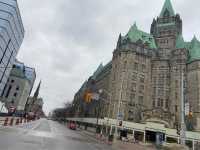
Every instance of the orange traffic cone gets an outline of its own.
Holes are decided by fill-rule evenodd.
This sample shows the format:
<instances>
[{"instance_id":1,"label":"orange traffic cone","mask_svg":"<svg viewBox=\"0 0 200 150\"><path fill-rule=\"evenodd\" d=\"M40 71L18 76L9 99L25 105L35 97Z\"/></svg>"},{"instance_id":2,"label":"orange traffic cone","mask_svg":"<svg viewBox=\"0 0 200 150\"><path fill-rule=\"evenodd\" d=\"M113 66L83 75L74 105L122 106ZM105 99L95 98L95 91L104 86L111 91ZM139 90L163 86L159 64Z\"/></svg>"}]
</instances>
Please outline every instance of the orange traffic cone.
<instances>
[{"instance_id":1,"label":"orange traffic cone","mask_svg":"<svg viewBox=\"0 0 200 150\"><path fill-rule=\"evenodd\" d=\"M9 118L7 116L4 122L4 126L8 126L8 122Z\"/></svg>"}]
</instances>

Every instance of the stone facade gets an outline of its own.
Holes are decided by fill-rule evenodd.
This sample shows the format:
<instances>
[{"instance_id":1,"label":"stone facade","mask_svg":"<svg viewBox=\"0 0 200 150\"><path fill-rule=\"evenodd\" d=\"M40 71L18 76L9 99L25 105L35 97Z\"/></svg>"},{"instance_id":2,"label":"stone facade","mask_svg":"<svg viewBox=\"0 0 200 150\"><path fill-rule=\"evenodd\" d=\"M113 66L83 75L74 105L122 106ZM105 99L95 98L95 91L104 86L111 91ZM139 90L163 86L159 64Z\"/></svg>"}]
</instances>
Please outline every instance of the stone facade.
<instances>
[{"instance_id":1,"label":"stone facade","mask_svg":"<svg viewBox=\"0 0 200 150\"><path fill-rule=\"evenodd\" d=\"M190 111L194 114L190 120L193 125L193 129L200 130L200 59L200 42L194 37L191 42L185 42L182 36L182 21L179 15L174 13L170 0L166 0L161 12L157 19L154 19L151 25L150 34L139 30L135 23L125 36L119 35L119 37L116 48L113 53L113 57L107 68L103 66L97 69L98 73L93 75L95 83L92 87L99 89L105 89L111 94L111 103L109 103L109 108L104 102L104 112L110 112L108 113L102 114L102 117L107 117L109 113L111 118L116 118L119 113L123 118L123 120L127 120L137 122L153 121L163 123L167 126L173 128L180 124L181 120L181 96L184 91L184 99L190 106ZM88 84L89 79L76 94L74 100L76 106L90 105L92 104L85 104L83 98L84 91L89 88ZM183 78L184 89L182 93L182 80ZM109 100L108 94L103 99ZM90 111L97 106L92 106L88 111ZM85 110L83 109L79 112L80 113ZM96 116L94 112L92 116Z\"/></svg>"}]
</instances>

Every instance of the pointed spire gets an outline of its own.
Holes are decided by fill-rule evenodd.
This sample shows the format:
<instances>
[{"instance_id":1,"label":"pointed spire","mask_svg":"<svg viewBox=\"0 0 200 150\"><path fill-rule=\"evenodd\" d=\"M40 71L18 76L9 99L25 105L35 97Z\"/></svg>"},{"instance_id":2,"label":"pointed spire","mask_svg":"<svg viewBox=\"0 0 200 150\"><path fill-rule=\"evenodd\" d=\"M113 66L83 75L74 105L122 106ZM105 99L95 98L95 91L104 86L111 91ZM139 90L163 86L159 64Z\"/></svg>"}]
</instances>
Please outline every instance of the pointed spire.
<instances>
[{"instance_id":1,"label":"pointed spire","mask_svg":"<svg viewBox=\"0 0 200 150\"><path fill-rule=\"evenodd\" d=\"M132 27L134 29L138 29L137 26L136 21L135 21Z\"/></svg>"},{"instance_id":2,"label":"pointed spire","mask_svg":"<svg viewBox=\"0 0 200 150\"><path fill-rule=\"evenodd\" d=\"M200 42L194 34L194 36L191 42L191 47L193 48L198 45L199 48Z\"/></svg>"},{"instance_id":3,"label":"pointed spire","mask_svg":"<svg viewBox=\"0 0 200 150\"><path fill-rule=\"evenodd\" d=\"M160 17L164 17L166 12L167 10L169 14L169 16L174 16L175 14L175 13L170 0L165 0L165 1L164 5L160 14Z\"/></svg>"},{"instance_id":4,"label":"pointed spire","mask_svg":"<svg viewBox=\"0 0 200 150\"><path fill-rule=\"evenodd\" d=\"M185 43L182 35L178 35L177 39L176 40L176 48L178 49L185 48Z\"/></svg>"},{"instance_id":5,"label":"pointed spire","mask_svg":"<svg viewBox=\"0 0 200 150\"><path fill-rule=\"evenodd\" d=\"M192 42L197 42L199 40L195 37L197 36L195 34L192 40Z\"/></svg>"},{"instance_id":6,"label":"pointed spire","mask_svg":"<svg viewBox=\"0 0 200 150\"><path fill-rule=\"evenodd\" d=\"M101 62L100 64L94 73L93 72L92 79L95 80L98 75L102 70L104 66L103 65Z\"/></svg>"},{"instance_id":7,"label":"pointed spire","mask_svg":"<svg viewBox=\"0 0 200 150\"><path fill-rule=\"evenodd\" d=\"M33 97L37 99L39 95L40 88L41 84L41 79L36 90Z\"/></svg>"},{"instance_id":8,"label":"pointed spire","mask_svg":"<svg viewBox=\"0 0 200 150\"><path fill-rule=\"evenodd\" d=\"M134 22L134 23L129 30L127 34L129 35L133 34L137 34L138 32L138 28L136 24L136 22Z\"/></svg>"},{"instance_id":9,"label":"pointed spire","mask_svg":"<svg viewBox=\"0 0 200 150\"><path fill-rule=\"evenodd\" d=\"M117 47L120 47L121 45L122 37L120 32L119 37L117 43Z\"/></svg>"},{"instance_id":10,"label":"pointed spire","mask_svg":"<svg viewBox=\"0 0 200 150\"><path fill-rule=\"evenodd\" d=\"M196 38L195 34L193 38L194 39L192 39L189 51L189 58L188 62L191 62L195 60L200 60L200 41Z\"/></svg>"}]
</instances>

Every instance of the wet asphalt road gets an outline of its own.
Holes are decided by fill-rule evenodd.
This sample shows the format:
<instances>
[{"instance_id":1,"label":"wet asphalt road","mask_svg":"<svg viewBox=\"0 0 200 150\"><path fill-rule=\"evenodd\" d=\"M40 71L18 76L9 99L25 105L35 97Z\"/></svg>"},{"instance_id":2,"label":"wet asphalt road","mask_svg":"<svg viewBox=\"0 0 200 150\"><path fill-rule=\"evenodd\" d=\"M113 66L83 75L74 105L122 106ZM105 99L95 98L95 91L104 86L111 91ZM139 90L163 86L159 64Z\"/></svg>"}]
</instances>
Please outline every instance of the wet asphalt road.
<instances>
[{"instance_id":1,"label":"wet asphalt road","mask_svg":"<svg viewBox=\"0 0 200 150\"><path fill-rule=\"evenodd\" d=\"M56 122L44 119L39 120L19 127L5 128L0 127L0 150L109 150L113 149L109 146L105 144L100 143L94 139L86 135L80 131L75 131L67 129L66 127Z\"/></svg>"}]
</instances>

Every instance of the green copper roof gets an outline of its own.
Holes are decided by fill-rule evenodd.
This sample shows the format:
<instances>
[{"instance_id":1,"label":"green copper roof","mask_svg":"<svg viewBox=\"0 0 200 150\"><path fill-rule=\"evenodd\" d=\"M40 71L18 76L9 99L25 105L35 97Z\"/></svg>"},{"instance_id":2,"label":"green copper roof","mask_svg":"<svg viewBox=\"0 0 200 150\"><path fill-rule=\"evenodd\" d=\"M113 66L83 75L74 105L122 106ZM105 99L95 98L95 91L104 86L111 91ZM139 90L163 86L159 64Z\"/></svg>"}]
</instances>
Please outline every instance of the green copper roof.
<instances>
[{"instance_id":1,"label":"green copper roof","mask_svg":"<svg viewBox=\"0 0 200 150\"><path fill-rule=\"evenodd\" d=\"M174 16L175 14L175 13L170 0L165 0L165 1L164 5L160 14L160 17L164 17L165 11L168 10L170 16Z\"/></svg>"},{"instance_id":2,"label":"green copper roof","mask_svg":"<svg viewBox=\"0 0 200 150\"><path fill-rule=\"evenodd\" d=\"M199 42L195 36L194 37L191 42L189 51L189 55L188 62L191 62L195 60L200 60L200 40Z\"/></svg>"},{"instance_id":3,"label":"green copper roof","mask_svg":"<svg viewBox=\"0 0 200 150\"><path fill-rule=\"evenodd\" d=\"M93 73L92 78L93 79L95 80L96 78L103 68L104 68L102 62L98 67L96 71Z\"/></svg>"},{"instance_id":4,"label":"green copper roof","mask_svg":"<svg viewBox=\"0 0 200 150\"><path fill-rule=\"evenodd\" d=\"M129 30L129 31L125 37L125 38L129 38L131 41L132 42L138 42L136 41L140 40L144 43L142 44L148 44L149 48L153 48L151 49L157 48L155 42L155 41L152 35L142 31L138 29L137 25L136 24L135 22L134 24Z\"/></svg>"},{"instance_id":5,"label":"green copper roof","mask_svg":"<svg viewBox=\"0 0 200 150\"><path fill-rule=\"evenodd\" d=\"M185 43L183 38L182 35L179 35L176 40L176 48L180 49L181 48L185 48Z\"/></svg>"}]
</instances>

